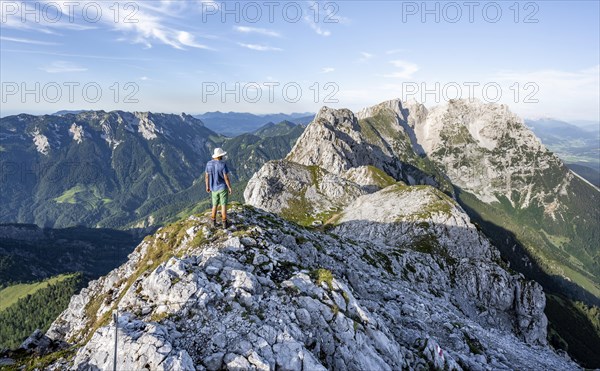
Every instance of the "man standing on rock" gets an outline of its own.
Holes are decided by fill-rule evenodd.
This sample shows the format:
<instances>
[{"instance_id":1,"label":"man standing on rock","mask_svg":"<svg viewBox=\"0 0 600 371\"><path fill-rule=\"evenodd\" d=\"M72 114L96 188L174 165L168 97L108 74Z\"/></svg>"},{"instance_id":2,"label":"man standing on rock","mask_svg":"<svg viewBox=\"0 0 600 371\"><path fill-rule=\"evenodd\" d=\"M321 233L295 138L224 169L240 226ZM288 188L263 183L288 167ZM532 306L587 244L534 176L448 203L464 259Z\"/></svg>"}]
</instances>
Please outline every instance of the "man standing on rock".
<instances>
[{"instance_id":1,"label":"man standing on rock","mask_svg":"<svg viewBox=\"0 0 600 371\"><path fill-rule=\"evenodd\" d=\"M215 148L212 158L206 165L205 176L206 192L211 193L212 203L212 226L216 227L216 217L218 205L221 205L222 226L224 230L227 228L227 207L228 197L232 192L229 177L228 178L229 171L224 161L224 157L227 153L221 148Z\"/></svg>"}]
</instances>

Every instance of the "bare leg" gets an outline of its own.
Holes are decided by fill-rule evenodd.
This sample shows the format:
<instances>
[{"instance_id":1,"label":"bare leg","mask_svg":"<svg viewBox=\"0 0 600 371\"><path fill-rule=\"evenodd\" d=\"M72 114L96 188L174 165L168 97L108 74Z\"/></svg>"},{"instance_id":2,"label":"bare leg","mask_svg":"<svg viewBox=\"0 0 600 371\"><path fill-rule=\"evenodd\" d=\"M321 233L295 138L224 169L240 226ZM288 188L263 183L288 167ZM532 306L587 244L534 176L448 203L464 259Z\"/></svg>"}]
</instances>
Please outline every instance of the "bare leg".
<instances>
[{"instance_id":1,"label":"bare leg","mask_svg":"<svg viewBox=\"0 0 600 371\"><path fill-rule=\"evenodd\" d=\"M222 220L226 220L227 218L227 207L226 205L222 205L221 212L222 216Z\"/></svg>"},{"instance_id":2,"label":"bare leg","mask_svg":"<svg viewBox=\"0 0 600 371\"><path fill-rule=\"evenodd\" d=\"M212 207L212 213L211 217L213 221L214 219L215 221L217 212L217 207L216 205Z\"/></svg>"}]
</instances>

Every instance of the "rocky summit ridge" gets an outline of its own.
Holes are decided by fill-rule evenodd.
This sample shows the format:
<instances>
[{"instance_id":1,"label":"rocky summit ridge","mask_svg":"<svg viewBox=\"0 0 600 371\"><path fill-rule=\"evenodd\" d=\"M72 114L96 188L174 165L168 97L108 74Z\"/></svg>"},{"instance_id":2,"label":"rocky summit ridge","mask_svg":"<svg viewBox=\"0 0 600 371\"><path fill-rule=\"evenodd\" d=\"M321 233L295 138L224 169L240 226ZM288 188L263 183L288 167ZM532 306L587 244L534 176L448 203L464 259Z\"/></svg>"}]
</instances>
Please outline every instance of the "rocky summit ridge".
<instances>
[{"instance_id":1,"label":"rocky summit ridge","mask_svg":"<svg viewBox=\"0 0 600 371\"><path fill-rule=\"evenodd\" d=\"M54 322L47 335L55 343L63 341L79 345L70 355L50 365L49 369L108 369L112 368L115 325L118 325L117 369L186 370L274 370L313 370L336 369L371 370L422 369L576 369L576 364L547 348L543 293L539 285L507 271L495 263L497 253L451 201L429 188L410 190L400 184L382 192L391 192L397 206L406 202L406 210L442 201L450 210L454 224L432 224L445 218L433 212L430 226L408 227L416 221L413 214L395 215L409 224L399 223L396 228L414 228L413 234L404 241L373 240L354 233L355 239L344 237L345 229L355 229L359 223L365 232L379 233L376 228L389 228L385 222L374 220L363 223L363 217L349 213L336 229L326 232L304 228L267 212L248 206L235 206L230 216L236 227L226 231L209 229L208 215L194 216L163 228L140 244L124 265L96 281L72 299L68 309ZM451 228L463 228L463 241L453 240ZM409 239L420 239L421 248L412 248ZM118 324L110 319L113 309L119 310Z\"/></svg>"}]
</instances>

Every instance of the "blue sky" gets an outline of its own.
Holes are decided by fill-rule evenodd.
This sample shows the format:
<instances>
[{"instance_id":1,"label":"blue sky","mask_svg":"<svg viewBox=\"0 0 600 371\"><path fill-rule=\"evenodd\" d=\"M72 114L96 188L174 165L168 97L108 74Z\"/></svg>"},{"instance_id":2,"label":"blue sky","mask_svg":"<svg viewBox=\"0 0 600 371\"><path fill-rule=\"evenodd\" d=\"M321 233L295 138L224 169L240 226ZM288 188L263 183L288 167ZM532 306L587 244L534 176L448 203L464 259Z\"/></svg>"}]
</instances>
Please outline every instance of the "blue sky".
<instances>
[{"instance_id":1,"label":"blue sky","mask_svg":"<svg viewBox=\"0 0 600 371\"><path fill-rule=\"evenodd\" d=\"M25 1L1 0L0 68L2 87L2 116L23 112L38 114L67 109L91 109L198 113L217 110L260 113L317 111L320 106L345 107L355 110L392 98L415 99L433 107L452 97L472 98L508 104L514 111L527 118L550 117L568 120L599 120L600 29L598 1L480 2L363 1L227 2L193 0L120 2L108 1Z\"/></svg>"}]
</instances>

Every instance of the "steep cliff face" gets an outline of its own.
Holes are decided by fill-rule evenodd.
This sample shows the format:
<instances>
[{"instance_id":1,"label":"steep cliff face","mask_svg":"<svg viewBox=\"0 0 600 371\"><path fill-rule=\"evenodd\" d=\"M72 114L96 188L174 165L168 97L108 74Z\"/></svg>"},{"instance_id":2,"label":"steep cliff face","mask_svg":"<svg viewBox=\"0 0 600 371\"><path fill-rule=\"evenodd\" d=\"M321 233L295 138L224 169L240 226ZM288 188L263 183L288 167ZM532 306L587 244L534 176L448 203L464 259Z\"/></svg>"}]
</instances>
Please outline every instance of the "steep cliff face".
<instances>
[{"instance_id":1,"label":"steep cliff face","mask_svg":"<svg viewBox=\"0 0 600 371\"><path fill-rule=\"evenodd\" d=\"M454 184L473 193L484 202L497 202L500 196L506 197L514 207L526 208L533 202L542 201L549 196L555 197L571 179L571 174L561 179L550 179L557 183L546 189L526 179L548 172L567 172L562 162L545 148L534 134L524 125L523 120L511 112L506 105L486 104L476 101L472 102L457 100L445 105L432 108L424 118L417 119L410 123L407 128L423 152L440 164ZM403 104L398 101L393 101L398 105Z\"/></svg>"},{"instance_id":2,"label":"steep cliff face","mask_svg":"<svg viewBox=\"0 0 600 371\"><path fill-rule=\"evenodd\" d=\"M395 203L409 209L416 196L423 196L422 207L442 202L451 212L455 228L466 228L475 252L451 247L446 241L453 239L442 225L413 233L417 235L440 236L434 251L417 251L408 245L392 246L378 240L347 239L343 228L355 229L359 222L364 229L387 222L369 216L346 214L335 231L327 232L306 229L272 214L246 206L233 208L231 217L237 229L215 232L208 229L208 216L196 216L163 228L140 244L127 263L92 284L72 300L68 309L55 321L47 335L55 341L63 340L79 346L72 355L55 362L49 367L56 369L110 369L113 363L114 333L117 325L117 369L238 369L322 370L327 369L386 370L430 368L441 369L575 369L576 365L544 346L543 314L538 310L543 304L540 287L493 266L494 251L468 222L453 202L428 187L417 190L419 194L406 197L403 185L397 185L388 190ZM445 266L457 264L456 278L452 278ZM113 308L120 310L117 324L110 318ZM432 220L441 221L443 212L432 212ZM486 280L476 271L489 271ZM413 221L411 215L398 216ZM462 256L461 263L450 263Z\"/></svg>"},{"instance_id":3,"label":"steep cliff face","mask_svg":"<svg viewBox=\"0 0 600 371\"><path fill-rule=\"evenodd\" d=\"M468 217L456 202L433 187L396 184L375 193L359 197L342 212L332 232L361 241L378 243L389 255L400 249L410 249L432 255L434 263L428 262L441 278L435 282L441 292L449 293L448 300L467 313L476 316L482 325L512 331L528 343L545 345L547 320L544 314L545 298L540 286L506 270L498 252L470 221Z\"/></svg>"}]
</instances>

